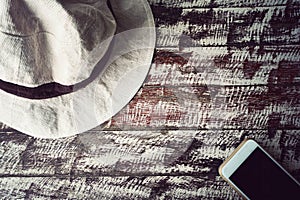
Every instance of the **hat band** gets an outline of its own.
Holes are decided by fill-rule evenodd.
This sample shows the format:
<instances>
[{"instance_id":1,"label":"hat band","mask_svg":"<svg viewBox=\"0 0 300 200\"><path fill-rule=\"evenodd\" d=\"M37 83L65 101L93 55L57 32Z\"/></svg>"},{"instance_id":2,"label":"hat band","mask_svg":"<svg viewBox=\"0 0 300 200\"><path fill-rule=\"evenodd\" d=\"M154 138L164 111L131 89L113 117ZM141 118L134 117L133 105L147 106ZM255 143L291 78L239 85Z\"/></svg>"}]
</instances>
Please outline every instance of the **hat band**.
<instances>
[{"instance_id":1,"label":"hat band","mask_svg":"<svg viewBox=\"0 0 300 200\"><path fill-rule=\"evenodd\" d=\"M51 98L59 96L70 93L71 93L75 90L73 90L74 86L66 86L56 83L50 83L46 84L33 88L29 88L27 87L14 84L0 80L0 89L8 93L10 93L17 96L30 99L42 99Z\"/></svg>"}]
</instances>

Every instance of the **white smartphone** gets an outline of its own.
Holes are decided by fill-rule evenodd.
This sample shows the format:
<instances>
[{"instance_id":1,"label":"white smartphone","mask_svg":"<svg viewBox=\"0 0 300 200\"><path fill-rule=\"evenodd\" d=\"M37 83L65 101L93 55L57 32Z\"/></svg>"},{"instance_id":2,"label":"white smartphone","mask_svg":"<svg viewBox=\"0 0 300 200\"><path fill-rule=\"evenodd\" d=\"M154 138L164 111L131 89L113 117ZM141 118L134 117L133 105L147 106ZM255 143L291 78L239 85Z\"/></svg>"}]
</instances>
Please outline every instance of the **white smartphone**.
<instances>
[{"instance_id":1,"label":"white smartphone","mask_svg":"<svg viewBox=\"0 0 300 200\"><path fill-rule=\"evenodd\" d=\"M262 199L266 200L271 199L285 199L290 200L295 199L300 200L300 184L261 147L253 140L249 140L247 139L240 144L237 148L224 162L219 168L219 173L232 187L246 199Z\"/></svg>"}]
</instances>

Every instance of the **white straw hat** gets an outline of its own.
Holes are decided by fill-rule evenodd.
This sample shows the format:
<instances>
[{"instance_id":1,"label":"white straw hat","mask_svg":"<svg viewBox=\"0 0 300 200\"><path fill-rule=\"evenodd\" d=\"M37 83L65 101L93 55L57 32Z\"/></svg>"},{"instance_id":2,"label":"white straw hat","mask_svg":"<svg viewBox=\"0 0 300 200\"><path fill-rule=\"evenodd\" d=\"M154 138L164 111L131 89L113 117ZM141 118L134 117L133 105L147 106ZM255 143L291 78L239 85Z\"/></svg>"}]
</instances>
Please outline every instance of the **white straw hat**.
<instances>
[{"instance_id":1,"label":"white straw hat","mask_svg":"<svg viewBox=\"0 0 300 200\"><path fill-rule=\"evenodd\" d=\"M52 138L71 136L91 129L101 124L114 115L130 101L142 84L150 67L155 45L155 30L153 16L146 0L32 0L2 0L0 11L0 40L2 47L0 51L0 121L22 132L35 137Z\"/></svg>"}]
</instances>

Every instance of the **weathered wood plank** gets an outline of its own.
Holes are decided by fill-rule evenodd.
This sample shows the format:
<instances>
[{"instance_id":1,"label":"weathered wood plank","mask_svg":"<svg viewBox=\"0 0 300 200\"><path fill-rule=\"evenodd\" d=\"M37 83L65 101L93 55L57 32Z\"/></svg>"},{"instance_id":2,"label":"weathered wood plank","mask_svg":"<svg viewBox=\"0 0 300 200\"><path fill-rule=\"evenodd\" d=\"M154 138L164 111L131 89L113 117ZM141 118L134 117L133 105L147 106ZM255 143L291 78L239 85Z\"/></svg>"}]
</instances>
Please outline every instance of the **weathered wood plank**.
<instances>
[{"instance_id":1,"label":"weathered wood plank","mask_svg":"<svg viewBox=\"0 0 300 200\"><path fill-rule=\"evenodd\" d=\"M184 51L180 51L174 48L168 49L163 48L156 51L153 64L144 85L149 86L166 85L179 86L224 85L252 85L289 84L300 83L300 46L264 46L262 47L256 46L239 49L241 48L227 47L205 47L189 48Z\"/></svg>"},{"instance_id":2,"label":"weathered wood plank","mask_svg":"<svg viewBox=\"0 0 300 200\"><path fill-rule=\"evenodd\" d=\"M300 89L299 85L271 85L253 86L219 86L175 87L169 86L145 87L141 89L129 104L110 120L106 126L108 130L151 130L155 129L159 130L178 129L244 129L267 129L272 126L282 129L285 128L300 128Z\"/></svg>"},{"instance_id":3,"label":"weathered wood plank","mask_svg":"<svg viewBox=\"0 0 300 200\"><path fill-rule=\"evenodd\" d=\"M3 133L1 135L0 158L1 156L0 171L0 177L33 176L50 177L54 176L68 178L70 179L82 176L94 177L107 176L148 176L146 175L167 176L192 175L213 180L218 177L217 168L221 163L237 146L245 137L250 137L255 139L264 147L286 168L299 180L300 176L299 172L300 168L300 137L299 130L289 130L285 131L273 129L267 130L241 130L179 131L92 131L72 137L58 140L44 139L36 139L22 134L14 133L13 134Z\"/></svg>"},{"instance_id":4,"label":"weathered wood plank","mask_svg":"<svg viewBox=\"0 0 300 200\"><path fill-rule=\"evenodd\" d=\"M238 195L223 181L218 178L214 180L204 179L198 176L141 176L137 177L127 176L123 176L119 177L77 177L73 179L67 179L52 177L32 177L0 178L0 196L4 199L88 199L99 199L103 200L112 199L196 199L239 199Z\"/></svg>"},{"instance_id":5,"label":"weathered wood plank","mask_svg":"<svg viewBox=\"0 0 300 200\"><path fill-rule=\"evenodd\" d=\"M300 95L299 86L280 85L272 86L226 86L222 87L218 86L188 87L148 87L142 88L134 99L112 119L111 127L122 130L133 130L158 129L162 130L171 128L176 129L220 129L224 128L237 129L266 129L273 125L277 128L299 128L300 124L300 101Z\"/></svg>"},{"instance_id":6,"label":"weathered wood plank","mask_svg":"<svg viewBox=\"0 0 300 200\"><path fill-rule=\"evenodd\" d=\"M259 45L291 45L300 43L299 33L300 29L300 6L285 6L267 7L241 8L186 9L179 9L167 8L160 6L154 6L153 11L158 29L157 47L178 47L181 49L194 46L232 46L243 47Z\"/></svg>"},{"instance_id":7,"label":"weathered wood plank","mask_svg":"<svg viewBox=\"0 0 300 200\"><path fill-rule=\"evenodd\" d=\"M257 0L238 0L240 1L232 0L148 0L151 5L156 5L168 7L173 8L206 8L227 7L260 7L271 6L290 5L297 5L300 3L299 0L267 0L263 1Z\"/></svg>"}]
</instances>

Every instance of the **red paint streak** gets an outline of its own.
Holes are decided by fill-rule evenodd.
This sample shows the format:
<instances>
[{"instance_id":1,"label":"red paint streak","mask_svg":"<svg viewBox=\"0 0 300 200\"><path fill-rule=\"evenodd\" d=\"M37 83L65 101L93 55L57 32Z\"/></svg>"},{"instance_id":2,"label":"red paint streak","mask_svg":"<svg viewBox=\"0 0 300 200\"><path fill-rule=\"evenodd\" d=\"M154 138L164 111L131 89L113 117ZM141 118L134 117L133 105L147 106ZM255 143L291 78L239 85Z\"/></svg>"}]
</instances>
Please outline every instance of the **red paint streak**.
<instances>
[{"instance_id":1,"label":"red paint streak","mask_svg":"<svg viewBox=\"0 0 300 200\"><path fill-rule=\"evenodd\" d=\"M173 88L164 88L143 88L129 104L117 115L113 118L112 122L111 127L124 126L153 126L153 123L158 123L162 124L170 122L174 122L179 121L184 113L180 110L180 106L178 106L178 99L176 96L175 91L173 91Z\"/></svg>"},{"instance_id":2,"label":"red paint streak","mask_svg":"<svg viewBox=\"0 0 300 200\"><path fill-rule=\"evenodd\" d=\"M172 65L177 64L181 66L183 66L187 64L189 60L192 55L192 53L190 52L186 53L174 52L162 50L158 50L155 54L154 63L159 64L168 64Z\"/></svg>"}]
</instances>

